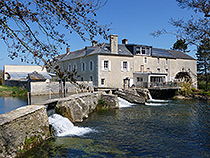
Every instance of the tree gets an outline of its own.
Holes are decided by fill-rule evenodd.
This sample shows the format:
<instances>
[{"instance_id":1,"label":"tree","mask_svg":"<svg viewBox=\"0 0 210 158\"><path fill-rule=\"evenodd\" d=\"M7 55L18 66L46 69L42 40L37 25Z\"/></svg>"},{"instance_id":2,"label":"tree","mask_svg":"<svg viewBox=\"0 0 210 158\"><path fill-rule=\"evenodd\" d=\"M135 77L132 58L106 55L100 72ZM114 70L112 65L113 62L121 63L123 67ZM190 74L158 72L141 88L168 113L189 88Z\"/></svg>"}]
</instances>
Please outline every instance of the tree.
<instances>
[{"instance_id":1,"label":"tree","mask_svg":"<svg viewBox=\"0 0 210 158\"><path fill-rule=\"evenodd\" d=\"M177 41L173 44L173 48L171 49L176 50L177 50L181 51L186 52L187 48L188 48L185 40L183 39L177 39Z\"/></svg>"},{"instance_id":2,"label":"tree","mask_svg":"<svg viewBox=\"0 0 210 158\"><path fill-rule=\"evenodd\" d=\"M200 78L198 79L205 80L205 89L208 90L209 80L210 61L210 39L203 39L201 42L201 44L199 46L196 54L197 58L197 67L198 73L200 77Z\"/></svg>"},{"instance_id":3,"label":"tree","mask_svg":"<svg viewBox=\"0 0 210 158\"><path fill-rule=\"evenodd\" d=\"M205 38L208 39L206 38L210 39L210 1L208 0L176 0L178 4L181 8L185 8L190 9L194 11L194 15L192 15L190 19L187 20L181 19L176 20L172 18L171 20L170 18L170 24L171 24L178 29L174 32L170 32L164 29L155 31L155 32L150 35L154 35L152 36L157 37L161 35L162 34L172 34L176 36L181 39L185 40L187 43L199 46L200 42Z\"/></svg>"},{"instance_id":4,"label":"tree","mask_svg":"<svg viewBox=\"0 0 210 158\"><path fill-rule=\"evenodd\" d=\"M20 57L22 62L33 63L40 65L45 65L48 69L52 69L62 81L68 78L72 81L75 81L75 77L76 73L72 72L63 71L56 62L56 58L63 45L69 46L68 41L69 34L76 33L80 36L82 40L92 40L99 35L106 39L108 38L107 33L109 30L109 25L99 25L96 19L96 11L107 2L103 3L99 0L30 0L0 0L0 37L7 45L9 54L7 55L12 59Z\"/></svg>"}]
</instances>

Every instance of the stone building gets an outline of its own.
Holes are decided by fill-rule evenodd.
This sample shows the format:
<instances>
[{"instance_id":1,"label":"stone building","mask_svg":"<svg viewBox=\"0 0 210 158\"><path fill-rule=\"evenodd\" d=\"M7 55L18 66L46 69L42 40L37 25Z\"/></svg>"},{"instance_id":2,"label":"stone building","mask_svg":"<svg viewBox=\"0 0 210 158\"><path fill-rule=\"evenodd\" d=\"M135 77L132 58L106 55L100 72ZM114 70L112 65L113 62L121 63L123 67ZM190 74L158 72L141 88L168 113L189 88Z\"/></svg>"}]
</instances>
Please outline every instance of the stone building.
<instances>
[{"instance_id":1,"label":"stone building","mask_svg":"<svg viewBox=\"0 0 210 158\"><path fill-rule=\"evenodd\" d=\"M193 86L197 88L197 81L196 77L197 71L197 63L195 59L185 53L179 51L154 48L151 46L135 44L129 44L127 39L122 39L122 44L118 44L118 35L110 35L110 43L101 43L99 44L95 41L92 42L92 46L88 46L82 49L72 52L69 51L58 60L62 68L69 71L76 69L80 77L78 80L85 81L93 81L94 86L99 87L108 87L119 88L128 87L133 85L137 87L146 87L157 86L162 84L176 81L175 76L180 72L187 72L191 77Z\"/></svg>"}]
</instances>

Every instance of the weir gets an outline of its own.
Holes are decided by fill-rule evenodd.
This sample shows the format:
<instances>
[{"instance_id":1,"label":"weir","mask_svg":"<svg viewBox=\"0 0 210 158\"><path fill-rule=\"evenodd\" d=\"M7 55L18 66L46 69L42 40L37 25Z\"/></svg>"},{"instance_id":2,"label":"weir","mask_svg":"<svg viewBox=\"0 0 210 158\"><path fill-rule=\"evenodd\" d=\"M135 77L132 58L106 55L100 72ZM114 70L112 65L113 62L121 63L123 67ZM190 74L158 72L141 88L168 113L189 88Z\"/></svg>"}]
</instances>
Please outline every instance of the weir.
<instances>
[{"instance_id":1,"label":"weir","mask_svg":"<svg viewBox=\"0 0 210 158\"><path fill-rule=\"evenodd\" d=\"M54 114L50 116L49 117L49 123L52 127L51 130L54 136L62 137L67 136L72 136L76 135L77 136L81 136L88 133L93 132L98 132L94 129L93 129L86 127L80 127L74 126L74 125L69 119L58 114ZM132 106L133 104L127 101L126 100L119 97L118 98L119 104L119 108L127 108Z\"/></svg>"}]
</instances>

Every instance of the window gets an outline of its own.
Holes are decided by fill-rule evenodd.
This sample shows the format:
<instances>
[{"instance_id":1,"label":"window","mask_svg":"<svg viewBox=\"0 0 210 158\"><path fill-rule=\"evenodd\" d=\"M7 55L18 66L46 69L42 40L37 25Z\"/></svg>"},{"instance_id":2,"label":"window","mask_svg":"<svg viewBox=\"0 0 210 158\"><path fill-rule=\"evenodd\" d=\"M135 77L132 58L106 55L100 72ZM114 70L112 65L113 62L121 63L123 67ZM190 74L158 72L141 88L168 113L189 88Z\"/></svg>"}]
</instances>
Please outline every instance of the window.
<instances>
[{"instance_id":1,"label":"window","mask_svg":"<svg viewBox=\"0 0 210 158\"><path fill-rule=\"evenodd\" d=\"M81 71L86 71L86 64L83 62L81 66Z\"/></svg>"},{"instance_id":2,"label":"window","mask_svg":"<svg viewBox=\"0 0 210 158\"><path fill-rule=\"evenodd\" d=\"M81 77L81 81L84 81L83 77Z\"/></svg>"},{"instance_id":3,"label":"window","mask_svg":"<svg viewBox=\"0 0 210 158\"><path fill-rule=\"evenodd\" d=\"M70 63L68 66L68 71L72 71L72 68Z\"/></svg>"},{"instance_id":4,"label":"window","mask_svg":"<svg viewBox=\"0 0 210 158\"><path fill-rule=\"evenodd\" d=\"M160 68L157 68L157 72L160 72Z\"/></svg>"},{"instance_id":5,"label":"window","mask_svg":"<svg viewBox=\"0 0 210 158\"><path fill-rule=\"evenodd\" d=\"M142 47L142 55L146 54L145 47Z\"/></svg>"},{"instance_id":6,"label":"window","mask_svg":"<svg viewBox=\"0 0 210 158\"><path fill-rule=\"evenodd\" d=\"M127 61L124 61L123 64L123 69L127 70Z\"/></svg>"},{"instance_id":7,"label":"window","mask_svg":"<svg viewBox=\"0 0 210 158\"><path fill-rule=\"evenodd\" d=\"M77 64L75 63L73 66L73 70L75 70L76 72L77 68Z\"/></svg>"},{"instance_id":8,"label":"window","mask_svg":"<svg viewBox=\"0 0 210 158\"><path fill-rule=\"evenodd\" d=\"M144 72L144 65L141 65L140 70L140 72Z\"/></svg>"},{"instance_id":9,"label":"window","mask_svg":"<svg viewBox=\"0 0 210 158\"><path fill-rule=\"evenodd\" d=\"M104 61L104 68L105 70L109 68L109 61L105 60L107 61Z\"/></svg>"},{"instance_id":10,"label":"window","mask_svg":"<svg viewBox=\"0 0 210 158\"><path fill-rule=\"evenodd\" d=\"M136 47L136 54L140 54L140 47Z\"/></svg>"},{"instance_id":11,"label":"window","mask_svg":"<svg viewBox=\"0 0 210 158\"><path fill-rule=\"evenodd\" d=\"M158 57L157 59L157 64L161 63L160 62L160 59Z\"/></svg>"},{"instance_id":12,"label":"window","mask_svg":"<svg viewBox=\"0 0 210 158\"><path fill-rule=\"evenodd\" d=\"M166 65L168 65L168 59L166 57Z\"/></svg>"},{"instance_id":13,"label":"window","mask_svg":"<svg viewBox=\"0 0 210 158\"><path fill-rule=\"evenodd\" d=\"M142 82L143 80L143 78L139 77L137 77L137 82Z\"/></svg>"},{"instance_id":14,"label":"window","mask_svg":"<svg viewBox=\"0 0 210 158\"><path fill-rule=\"evenodd\" d=\"M147 61L147 57L144 58L144 62L146 65Z\"/></svg>"},{"instance_id":15,"label":"window","mask_svg":"<svg viewBox=\"0 0 210 158\"><path fill-rule=\"evenodd\" d=\"M105 79L103 77L101 80L101 85L105 85Z\"/></svg>"},{"instance_id":16,"label":"window","mask_svg":"<svg viewBox=\"0 0 210 158\"><path fill-rule=\"evenodd\" d=\"M147 68L147 72L150 72L150 68Z\"/></svg>"},{"instance_id":17,"label":"window","mask_svg":"<svg viewBox=\"0 0 210 158\"><path fill-rule=\"evenodd\" d=\"M94 70L94 63L95 62L91 61L89 63L89 70L92 71Z\"/></svg>"},{"instance_id":18,"label":"window","mask_svg":"<svg viewBox=\"0 0 210 158\"><path fill-rule=\"evenodd\" d=\"M102 60L102 70L111 71L111 61L107 60Z\"/></svg>"},{"instance_id":19,"label":"window","mask_svg":"<svg viewBox=\"0 0 210 158\"><path fill-rule=\"evenodd\" d=\"M93 81L93 76L90 76L90 81Z\"/></svg>"},{"instance_id":20,"label":"window","mask_svg":"<svg viewBox=\"0 0 210 158\"><path fill-rule=\"evenodd\" d=\"M121 71L129 71L130 67L129 69L129 62L127 61L121 61Z\"/></svg>"},{"instance_id":21,"label":"window","mask_svg":"<svg viewBox=\"0 0 210 158\"><path fill-rule=\"evenodd\" d=\"M146 54L149 55L150 53L150 48L146 48Z\"/></svg>"}]
</instances>

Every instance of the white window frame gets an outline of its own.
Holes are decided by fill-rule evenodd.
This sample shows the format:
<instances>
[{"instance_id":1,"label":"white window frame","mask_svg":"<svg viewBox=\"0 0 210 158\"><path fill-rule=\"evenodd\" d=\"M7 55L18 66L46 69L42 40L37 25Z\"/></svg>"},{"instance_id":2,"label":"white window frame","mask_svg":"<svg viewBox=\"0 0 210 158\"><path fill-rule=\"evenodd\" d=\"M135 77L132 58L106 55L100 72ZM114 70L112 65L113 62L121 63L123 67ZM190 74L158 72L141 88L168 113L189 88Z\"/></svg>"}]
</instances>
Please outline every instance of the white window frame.
<instances>
[{"instance_id":1,"label":"white window frame","mask_svg":"<svg viewBox=\"0 0 210 158\"><path fill-rule=\"evenodd\" d=\"M128 72L130 69L130 65L129 61L124 61L126 60L122 61L121 62L121 71L127 72L126 71ZM124 63L128 63L127 64L126 68L124 68Z\"/></svg>"},{"instance_id":2,"label":"white window frame","mask_svg":"<svg viewBox=\"0 0 210 158\"><path fill-rule=\"evenodd\" d=\"M110 60L102 60L102 64L101 67L102 65L102 70L107 71L111 71L111 61ZM104 65L105 67L104 63L107 62L108 61L108 67L105 68Z\"/></svg>"}]
</instances>

